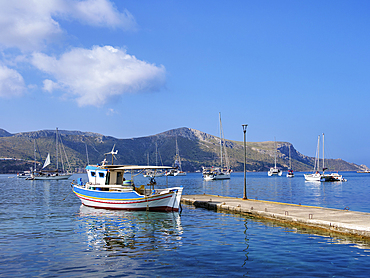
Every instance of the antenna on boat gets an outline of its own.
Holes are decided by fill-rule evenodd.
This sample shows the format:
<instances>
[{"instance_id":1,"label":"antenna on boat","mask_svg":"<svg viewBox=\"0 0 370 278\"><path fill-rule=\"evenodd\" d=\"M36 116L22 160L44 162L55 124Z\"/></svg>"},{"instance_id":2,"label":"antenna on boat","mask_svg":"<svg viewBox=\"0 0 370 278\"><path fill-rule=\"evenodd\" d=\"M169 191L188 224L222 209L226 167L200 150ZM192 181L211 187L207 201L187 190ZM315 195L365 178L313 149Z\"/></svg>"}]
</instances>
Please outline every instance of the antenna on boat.
<instances>
[{"instance_id":1,"label":"antenna on boat","mask_svg":"<svg viewBox=\"0 0 370 278\"><path fill-rule=\"evenodd\" d=\"M115 143L111 151L107 153L103 154L105 155L105 159L106 161L106 156L110 154L112 155L112 164L113 166L113 162L114 158L117 158L115 156L118 152L118 150L114 151L115 145Z\"/></svg>"}]
</instances>

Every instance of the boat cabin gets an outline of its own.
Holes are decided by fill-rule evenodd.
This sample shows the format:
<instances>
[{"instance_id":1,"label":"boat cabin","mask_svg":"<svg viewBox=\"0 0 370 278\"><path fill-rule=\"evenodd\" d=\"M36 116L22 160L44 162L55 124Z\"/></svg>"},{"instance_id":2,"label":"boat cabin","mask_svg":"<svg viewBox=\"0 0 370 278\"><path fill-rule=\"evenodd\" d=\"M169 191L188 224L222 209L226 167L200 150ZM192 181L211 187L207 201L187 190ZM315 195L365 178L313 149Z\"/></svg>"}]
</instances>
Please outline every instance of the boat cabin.
<instances>
[{"instance_id":1,"label":"boat cabin","mask_svg":"<svg viewBox=\"0 0 370 278\"><path fill-rule=\"evenodd\" d=\"M90 166L90 165L86 167L89 183L93 184L94 185L121 185L125 184L124 171L123 169L108 169L97 166Z\"/></svg>"}]
</instances>

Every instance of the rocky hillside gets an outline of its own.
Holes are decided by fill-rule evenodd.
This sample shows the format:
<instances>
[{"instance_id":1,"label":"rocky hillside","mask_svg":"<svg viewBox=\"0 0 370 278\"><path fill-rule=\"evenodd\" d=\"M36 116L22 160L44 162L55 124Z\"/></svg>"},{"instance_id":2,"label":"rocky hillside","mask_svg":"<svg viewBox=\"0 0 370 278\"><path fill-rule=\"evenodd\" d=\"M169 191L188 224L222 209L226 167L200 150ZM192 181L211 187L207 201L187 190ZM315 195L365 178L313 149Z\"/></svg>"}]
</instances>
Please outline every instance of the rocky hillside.
<instances>
[{"instance_id":1,"label":"rocky hillside","mask_svg":"<svg viewBox=\"0 0 370 278\"><path fill-rule=\"evenodd\" d=\"M167 131L153 136L127 139L119 139L96 133L76 131L70 131L60 130L59 133L63 148L58 152L63 154L63 164L65 168L70 165L73 171L79 168L83 169L87 163L100 163L104 158L104 154L110 151L114 145L118 153L115 159L115 164L128 164L147 165L149 156L149 163L153 165L172 165L174 161L176 152L176 139L178 143L182 166L184 171L193 171L200 170L202 166L216 166L220 164L220 142L218 137L193 129L184 127ZM34 145L36 150L36 160L39 166L42 163L50 152L52 164L56 162L56 132L52 130L45 130L12 134L0 128L0 173L7 173L27 170L34 165L35 158ZM265 142L248 142L247 151L247 171L267 171L274 163L274 156L275 150L273 141ZM314 158L305 156L297 151L290 142L277 142L277 166L283 170L287 170L289 163L289 147L291 150L292 164L294 171L309 171L313 169ZM226 140L226 150L230 165L234 171L242 171L244 160L243 142ZM337 159L329 159L324 161L329 170L343 171L347 170L354 171L361 170L360 166Z\"/></svg>"}]
</instances>

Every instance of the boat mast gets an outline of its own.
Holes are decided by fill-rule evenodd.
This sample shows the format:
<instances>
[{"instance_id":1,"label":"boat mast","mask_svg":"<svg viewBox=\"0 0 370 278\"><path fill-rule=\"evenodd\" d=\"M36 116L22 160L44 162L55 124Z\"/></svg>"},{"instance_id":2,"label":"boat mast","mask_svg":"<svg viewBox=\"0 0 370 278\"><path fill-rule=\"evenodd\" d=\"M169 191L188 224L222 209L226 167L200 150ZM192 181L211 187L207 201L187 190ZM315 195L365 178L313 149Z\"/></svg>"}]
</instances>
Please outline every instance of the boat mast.
<instances>
[{"instance_id":1,"label":"boat mast","mask_svg":"<svg viewBox=\"0 0 370 278\"><path fill-rule=\"evenodd\" d=\"M158 166L158 150L157 141L156 144L156 166Z\"/></svg>"},{"instance_id":2,"label":"boat mast","mask_svg":"<svg viewBox=\"0 0 370 278\"><path fill-rule=\"evenodd\" d=\"M319 171L319 160L320 154L319 156L320 150L320 134L318 137L317 147L315 160L315 164L314 171Z\"/></svg>"},{"instance_id":3,"label":"boat mast","mask_svg":"<svg viewBox=\"0 0 370 278\"><path fill-rule=\"evenodd\" d=\"M219 111L220 130L220 150L221 166L221 170L223 166L223 162L222 147L222 125L221 118L221 114Z\"/></svg>"},{"instance_id":4,"label":"boat mast","mask_svg":"<svg viewBox=\"0 0 370 278\"><path fill-rule=\"evenodd\" d=\"M35 143L36 139L34 139L34 172L36 172L36 141Z\"/></svg>"},{"instance_id":5,"label":"boat mast","mask_svg":"<svg viewBox=\"0 0 370 278\"><path fill-rule=\"evenodd\" d=\"M182 171L181 164L181 159L179 153L178 143L177 140L177 135L176 138L176 157L175 162L177 158L178 160L179 170Z\"/></svg>"},{"instance_id":6,"label":"boat mast","mask_svg":"<svg viewBox=\"0 0 370 278\"><path fill-rule=\"evenodd\" d=\"M56 128L56 162L57 160L56 165L57 167L56 168L58 173L58 128Z\"/></svg>"},{"instance_id":7,"label":"boat mast","mask_svg":"<svg viewBox=\"0 0 370 278\"><path fill-rule=\"evenodd\" d=\"M275 170L276 168L276 160L277 152L276 141L276 137L274 137L274 141L275 153Z\"/></svg>"},{"instance_id":8,"label":"boat mast","mask_svg":"<svg viewBox=\"0 0 370 278\"><path fill-rule=\"evenodd\" d=\"M88 151L86 141L85 143L86 153L87 159L87 163L89 166L89 162Z\"/></svg>"},{"instance_id":9,"label":"boat mast","mask_svg":"<svg viewBox=\"0 0 370 278\"><path fill-rule=\"evenodd\" d=\"M322 169L323 167L323 173L325 171L324 156L324 133L322 133L322 137L323 135L322 139L323 143L323 148L322 146L323 150L323 159L322 157L323 162L322 165L323 163Z\"/></svg>"}]
</instances>

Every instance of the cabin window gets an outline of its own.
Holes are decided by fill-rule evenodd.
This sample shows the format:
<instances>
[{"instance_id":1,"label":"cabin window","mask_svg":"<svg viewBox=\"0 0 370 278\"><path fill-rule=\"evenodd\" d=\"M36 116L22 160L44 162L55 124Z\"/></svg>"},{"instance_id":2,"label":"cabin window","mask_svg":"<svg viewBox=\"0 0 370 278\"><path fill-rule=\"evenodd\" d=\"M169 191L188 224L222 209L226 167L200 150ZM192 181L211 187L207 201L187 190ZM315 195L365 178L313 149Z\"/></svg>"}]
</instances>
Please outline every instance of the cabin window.
<instances>
[{"instance_id":1,"label":"cabin window","mask_svg":"<svg viewBox=\"0 0 370 278\"><path fill-rule=\"evenodd\" d=\"M100 178L104 178L104 173L100 172L99 175Z\"/></svg>"},{"instance_id":2,"label":"cabin window","mask_svg":"<svg viewBox=\"0 0 370 278\"><path fill-rule=\"evenodd\" d=\"M94 177L96 176L96 173L95 172L91 172L91 176Z\"/></svg>"}]
</instances>

